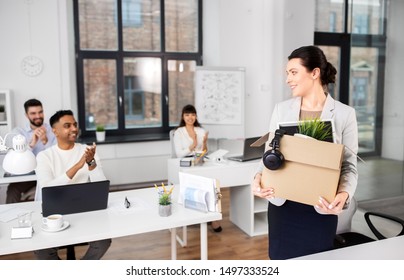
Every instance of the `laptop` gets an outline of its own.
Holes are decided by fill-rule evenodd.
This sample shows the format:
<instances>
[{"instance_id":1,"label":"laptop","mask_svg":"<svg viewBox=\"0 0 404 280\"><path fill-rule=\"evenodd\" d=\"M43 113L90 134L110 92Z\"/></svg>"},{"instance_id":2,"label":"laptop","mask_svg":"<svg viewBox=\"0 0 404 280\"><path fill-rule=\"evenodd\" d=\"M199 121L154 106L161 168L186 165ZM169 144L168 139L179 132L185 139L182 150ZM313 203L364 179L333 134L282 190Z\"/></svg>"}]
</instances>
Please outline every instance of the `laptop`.
<instances>
[{"instance_id":1,"label":"laptop","mask_svg":"<svg viewBox=\"0 0 404 280\"><path fill-rule=\"evenodd\" d=\"M251 147L250 145L259 139L261 137L250 137L252 138L248 138L244 139L243 153L242 155L234 156L227 157L227 159L241 162L258 159L262 157L265 150L265 145L263 145L259 147Z\"/></svg>"},{"instance_id":2,"label":"laptop","mask_svg":"<svg viewBox=\"0 0 404 280\"><path fill-rule=\"evenodd\" d=\"M105 181L89 182L83 183L46 187L42 188L42 215L45 217L52 214L71 214L92 211L106 209L108 204L108 200L110 181L106 179Z\"/></svg>"}]
</instances>

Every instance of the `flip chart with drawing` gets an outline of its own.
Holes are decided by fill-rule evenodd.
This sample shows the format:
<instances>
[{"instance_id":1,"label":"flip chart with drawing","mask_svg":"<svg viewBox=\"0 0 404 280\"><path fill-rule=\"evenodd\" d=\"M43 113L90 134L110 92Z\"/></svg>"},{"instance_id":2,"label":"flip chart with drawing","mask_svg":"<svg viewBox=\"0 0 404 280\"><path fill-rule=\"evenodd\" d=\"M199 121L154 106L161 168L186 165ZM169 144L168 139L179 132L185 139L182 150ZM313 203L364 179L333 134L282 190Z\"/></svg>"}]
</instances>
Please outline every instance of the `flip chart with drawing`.
<instances>
[{"instance_id":1,"label":"flip chart with drawing","mask_svg":"<svg viewBox=\"0 0 404 280\"><path fill-rule=\"evenodd\" d=\"M198 119L201 123L209 132L209 137L214 138L244 138L244 124L245 68L239 67L197 67L195 75L195 104L198 114Z\"/></svg>"}]
</instances>

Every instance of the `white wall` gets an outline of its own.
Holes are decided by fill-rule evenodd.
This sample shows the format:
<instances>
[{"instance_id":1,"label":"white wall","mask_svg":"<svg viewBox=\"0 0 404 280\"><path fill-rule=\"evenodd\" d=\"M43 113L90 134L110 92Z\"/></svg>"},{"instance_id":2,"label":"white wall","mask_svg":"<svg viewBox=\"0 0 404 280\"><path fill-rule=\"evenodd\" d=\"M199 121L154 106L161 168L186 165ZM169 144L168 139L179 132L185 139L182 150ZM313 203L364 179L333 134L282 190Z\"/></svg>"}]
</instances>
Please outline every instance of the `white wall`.
<instances>
[{"instance_id":1,"label":"white wall","mask_svg":"<svg viewBox=\"0 0 404 280\"><path fill-rule=\"evenodd\" d=\"M204 66L239 66L246 67L245 133L247 137L260 135L266 132L269 126L269 119L275 103L286 98L289 92L285 85L284 68L287 56L294 48L313 43L314 11L314 0L287 0L279 1L257 0L203 0L204 9L203 30ZM73 27L72 20L72 0L0 0L0 81L0 88L10 88L14 94L15 115L16 125L24 125L25 119L22 107L25 100L35 97L43 101L45 113L48 117L56 111L62 109L71 109L77 112L77 105L75 79ZM165 161L170 153L168 141L157 142L105 145L100 145L99 149L107 174L113 184L124 184L165 179L167 175ZM35 78L25 76L20 69L21 59L29 54L28 13L27 2L31 2L31 22L33 54L43 59L45 66L43 73Z\"/></svg>"},{"instance_id":2,"label":"white wall","mask_svg":"<svg viewBox=\"0 0 404 280\"><path fill-rule=\"evenodd\" d=\"M404 160L404 113L403 115L404 96L401 82L403 78L402 70L404 63L404 37L401 36L404 23L403 10L404 12L404 1L400 0L391 0L388 12L388 26L386 60L385 85L384 96L384 109L383 130L382 157L399 160Z\"/></svg>"},{"instance_id":3,"label":"white wall","mask_svg":"<svg viewBox=\"0 0 404 280\"><path fill-rule=\"evenodd\" d=\"M71 51L67 43L67 31L72 34L73 30L66 27L66 3L72 1L32 0L32 4L26 4L31 1L19 0L12 1L6 0L0 0L0 59L1 63L0 72L0 87L11 89L13 94L15 125L22 125L25 121L23 103L30 98L38 98L43 102L45 113L48 117L57 110L64 108L71 108L76 110L77 102L72 96L76 96L74 83L71 78L73 68L68 62L68 50ZM44 66L43 73L36 77L28 77L21 72L21 62L24 57L30 55L29 12L31 20L32 54L42 59Z\"/></svg>"},{"instance_id":4,"label":"white wall","mask_svg":"<svg viewBox=\"0 0 404 280\"><path fill-rule=\"evenodd\" d=\"M314 0L305 1L293 0L274 1L262 0L204 0L204 17L203 36L204 66L246 67L245 124L246 129L245 133L246 137L251 137L261 135L267 132L270 117L274 104L289 96L289 90L285 86L285 65L287 57L292 50L303 45L313 44L314 24Z\"/></svg>"}]
</instances>

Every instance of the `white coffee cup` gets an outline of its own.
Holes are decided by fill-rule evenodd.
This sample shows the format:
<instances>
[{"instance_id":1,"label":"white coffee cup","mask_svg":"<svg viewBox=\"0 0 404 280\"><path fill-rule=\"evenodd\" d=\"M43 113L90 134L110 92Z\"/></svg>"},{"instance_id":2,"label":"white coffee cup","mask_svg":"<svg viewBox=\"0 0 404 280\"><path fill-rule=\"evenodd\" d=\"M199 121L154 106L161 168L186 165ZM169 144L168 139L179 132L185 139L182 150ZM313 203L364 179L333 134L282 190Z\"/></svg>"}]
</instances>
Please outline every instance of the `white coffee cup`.
<instances>
[{"instance_id":1,"label":"white coffee cup","mask_svg":"<svg viewBox=\"0 0 404 280\"><path fill-rule=\"evenodd\" d=\"M50 215L47 217L43 218L42 222L45 225L50 229L58 229L62 227L64 222L63 216L59 214L52 214L54 215Z\"/></svg>"}]
</instances>

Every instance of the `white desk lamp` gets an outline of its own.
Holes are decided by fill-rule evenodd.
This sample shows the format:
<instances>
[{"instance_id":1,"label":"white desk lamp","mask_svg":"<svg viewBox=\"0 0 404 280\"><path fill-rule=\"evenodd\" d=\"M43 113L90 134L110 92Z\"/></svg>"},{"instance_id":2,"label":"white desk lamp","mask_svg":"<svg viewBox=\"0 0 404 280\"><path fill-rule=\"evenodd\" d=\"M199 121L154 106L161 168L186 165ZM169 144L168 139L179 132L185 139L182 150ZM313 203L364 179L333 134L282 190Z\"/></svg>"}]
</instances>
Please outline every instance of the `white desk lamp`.
<instances>
[{"instance_id":1,"label":"white desk lamp","mask_svg":"<svg viewBox=\"0 0 404 280\"><path fill-rule=\"evenodd\" d=\"M26 138L22 135L18 134L12 138L13 147L7 147L6 142L7 134L3 140L0 136L1 141L0 146L0 151L6 151L7 153L4 158L3 163L3 169L7 172L14 175L19 175L26 174L32 171L36 168L36 159L34 154L27 147Z\"/></svg>"}]
</instances>

